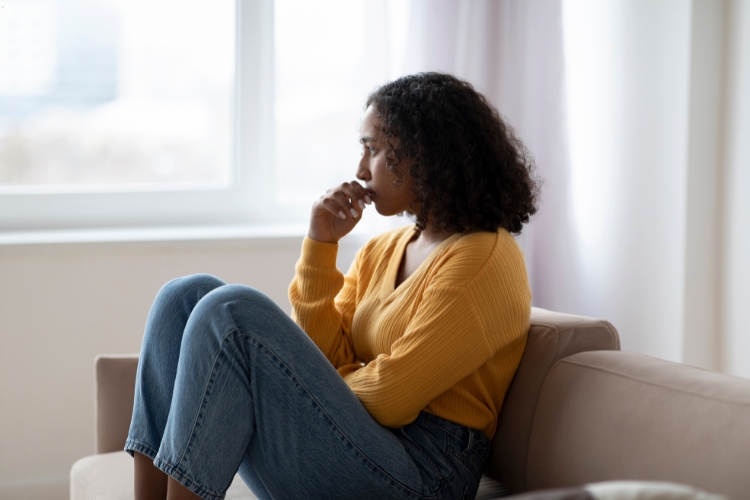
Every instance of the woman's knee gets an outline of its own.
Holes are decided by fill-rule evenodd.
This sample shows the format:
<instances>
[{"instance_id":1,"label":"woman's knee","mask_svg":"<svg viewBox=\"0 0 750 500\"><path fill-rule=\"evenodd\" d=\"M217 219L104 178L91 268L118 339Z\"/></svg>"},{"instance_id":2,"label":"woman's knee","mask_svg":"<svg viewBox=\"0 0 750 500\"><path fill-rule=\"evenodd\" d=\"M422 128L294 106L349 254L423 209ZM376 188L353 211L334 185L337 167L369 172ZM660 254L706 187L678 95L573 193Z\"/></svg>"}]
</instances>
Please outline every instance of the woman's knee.
<instances>
[{"instance_id":1,"label":"woman's knee","mask_svg":"<svg viewBox=\"0 0 750 500\"><path fill-rule=\"evenodd\" d=\"M232 284L220 287L215 289L202 298L194 310L195 319L209 322L214 324L223 322L226 329L230 324L233 329L242 330L246 329L259 330L255 327L260 327L270 319L283 320L290 320L287 314L271 299L263 293L249 286Z\"/></svg>"},{"instance_id":2,"label":"woman's knee","mask_svg":"<svg viewBox=\"0 0 750 500\"><path fill-rule=\"evenodd\" d=\"M220 279L208 274L195 274L187 276L176 278L168 282L162 287L157 296L157 301L181 301L192 298L195 304L211 291L226 284Z\"/></svg>"},{"instance_id":3,"label":"woman's knee","mask_svg":"<svg viewBox=\"0 0 750 500\"><path fill-rule=\"evenodd\" d=\"M149 316L144 335L144 349L149 349L154 344L154 349L163 349L165 345L179 345L187 321L197 303L206 295L218 287L223 286L223 282L217 278L204 274L199 274L171 280L163 286L157 295L149 312Z\"/></svg>"},{"instance_id":4,"label":"woman's knee","mask_svg":"<svg viewBox=\"0 0 750 500\"><path fill-rule=\"evenodd\" d=\"M273 300L266 296L263 292L248 286L236 284L231 284L215 288L203 297L196 309L198 308L211 310L219 308L224 308L228 306L232 309L238 308L243 311L254 310L258 310L279 309Z\"/></svg>"}]
</instances>

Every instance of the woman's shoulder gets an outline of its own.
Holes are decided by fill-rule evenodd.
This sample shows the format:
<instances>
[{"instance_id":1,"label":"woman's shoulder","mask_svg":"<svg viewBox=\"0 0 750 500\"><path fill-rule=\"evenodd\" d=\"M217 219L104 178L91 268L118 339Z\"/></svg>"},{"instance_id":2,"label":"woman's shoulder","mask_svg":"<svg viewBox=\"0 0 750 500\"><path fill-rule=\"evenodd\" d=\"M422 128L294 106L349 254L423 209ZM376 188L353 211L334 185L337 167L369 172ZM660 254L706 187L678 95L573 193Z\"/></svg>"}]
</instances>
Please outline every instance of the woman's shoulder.
<instances>
[{"instance_id":1,"label":"woman's shoulder","mask_svg":"<svg viewBox=\"0 0 750 500\"><path fill-rule=\"evenodd\" d=\"M440 273L443 279L457 286L466 286L483 282L500 282L509 274L526 276L526 271L523 252L517 242L507 230L500 228L496 232L486 231L479 231L462 235L446 248L439 260Z\"/></svg>"}]
</instances>

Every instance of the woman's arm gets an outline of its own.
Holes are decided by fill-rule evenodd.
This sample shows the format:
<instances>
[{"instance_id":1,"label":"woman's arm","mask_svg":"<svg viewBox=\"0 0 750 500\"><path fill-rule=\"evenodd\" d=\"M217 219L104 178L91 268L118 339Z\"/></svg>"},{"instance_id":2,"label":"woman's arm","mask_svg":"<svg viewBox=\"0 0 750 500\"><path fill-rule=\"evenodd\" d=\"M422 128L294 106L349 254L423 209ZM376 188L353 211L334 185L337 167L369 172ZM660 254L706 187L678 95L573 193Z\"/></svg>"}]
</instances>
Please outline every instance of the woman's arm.
<instances>
[{"instance_id":1,"label":"woman's arm","mask_svg":"<svg viewBox=\"0 0 750 500\"><path fill-rule=\"evenodd\" d=\"M360 250L345 278L336 267L338 240L350 232L361 219L362 210L372 201L364 188L357 181L344 183L327 191L312 207L308 237L303 241L302 253L296 267L296 275L289 288L289 297L293 310L293 319L311 338L335 367L356 362L351 336L351 324L356 304L358 261L361 257Z\"/></svg>"},{"instance_id":2,"label":"woman's arm","mask_svg":"<svg viewBox=\"0 0 750 500\"><path fill-rule=\"evenodd\" d=\"M337 243L321 243L306 237L303 243L302 254L296 266L296 275L289 288L289 297L292 307L292 316L295 321L310 337L335 367L356 362L351 335L351 325L356 303L357 279L359 252L345 277L336 267Z\"/></svg>"}]
</instances>

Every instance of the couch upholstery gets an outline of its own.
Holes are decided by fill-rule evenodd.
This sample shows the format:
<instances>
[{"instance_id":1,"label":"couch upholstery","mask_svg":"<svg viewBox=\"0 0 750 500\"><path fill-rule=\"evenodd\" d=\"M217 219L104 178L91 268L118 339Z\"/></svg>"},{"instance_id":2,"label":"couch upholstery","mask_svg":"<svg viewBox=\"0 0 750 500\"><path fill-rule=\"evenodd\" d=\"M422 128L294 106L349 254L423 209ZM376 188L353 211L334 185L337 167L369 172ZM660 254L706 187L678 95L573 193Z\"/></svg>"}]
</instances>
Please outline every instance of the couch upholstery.
<instances>
[{"instance_id":1,"label":"couch upholstery","mask_svg":"<svg viewBox=\"0 0 750 500\"><path fill-rule=\"evenodd\" d=\"M492 454L481 489L480 496L486 499L498 495L499 487L490 477L500 480L512 491L525 491L539 482L536 466L529 452L540 410L539 394L547 384L548 373L556 372L554 366L557 361L580 352L596 350L620 350L619 338L614 327L606 321L557 313L534 308L527 346L520 365L511 384L498 420L498 429L492 444ZM100 356L96 361L97 392L96 455L80 459L71 469L71 500L132 500L132 460L122 449L127 433L132 407L137 355L124 356ZM234 481L227 498L254 498L239 480Z\"/></svg>"},{"instance_id":2,"label":"couch upholstery","mask_svg":"<svg viewBox=\"0 0 750 500\"><path fill-rule=\"evenodd\" d=\"M630 352L583 352L558 361L548 373L540 394L528 448L527 486L531 489L567 486L616 479L664 480L686 484L740 500L750 498L750 380L707 371Z\"/></svg>"}]
</instances>

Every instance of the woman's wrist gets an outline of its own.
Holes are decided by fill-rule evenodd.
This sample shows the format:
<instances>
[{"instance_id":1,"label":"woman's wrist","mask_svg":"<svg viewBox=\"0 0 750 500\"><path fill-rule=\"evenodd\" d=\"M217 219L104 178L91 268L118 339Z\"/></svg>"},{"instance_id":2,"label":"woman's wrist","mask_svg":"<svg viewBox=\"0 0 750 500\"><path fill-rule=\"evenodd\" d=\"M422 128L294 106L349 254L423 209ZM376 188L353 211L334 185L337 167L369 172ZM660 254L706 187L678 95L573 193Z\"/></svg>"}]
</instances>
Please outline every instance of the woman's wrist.
<instances>
[{"instance_id":1,"label":"woman's wrist","mask_svg":"<svg viewBox=\"0 0 750 500\"><path fill-rule=\"evenodd\" d=\"M338 239L331 235L319 234L321 233L314 231L311 227L308 232L307 237L312 240L323 243L338 243Z\"/></svg>"}]
</instances>

